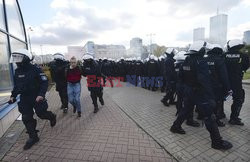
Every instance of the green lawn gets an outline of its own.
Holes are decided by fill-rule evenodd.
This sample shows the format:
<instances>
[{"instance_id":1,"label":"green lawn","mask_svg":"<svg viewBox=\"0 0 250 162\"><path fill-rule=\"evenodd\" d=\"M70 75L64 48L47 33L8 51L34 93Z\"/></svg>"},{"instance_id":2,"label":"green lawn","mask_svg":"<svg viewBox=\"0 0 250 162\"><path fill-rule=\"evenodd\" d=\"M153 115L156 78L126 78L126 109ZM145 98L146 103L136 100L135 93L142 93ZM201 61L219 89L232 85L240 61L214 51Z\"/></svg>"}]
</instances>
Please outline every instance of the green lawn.
<instances>
[{"instance_id":1,"label":"green lawn","mask_svg":"<svg viewBox=\"0 0 250 162\"><path fill-rule=\"evenodd\" d=\"M250 71L248 71L245 73L244 74L243 80L248 79L250 79Z\"/></svg>"}]
</instances>

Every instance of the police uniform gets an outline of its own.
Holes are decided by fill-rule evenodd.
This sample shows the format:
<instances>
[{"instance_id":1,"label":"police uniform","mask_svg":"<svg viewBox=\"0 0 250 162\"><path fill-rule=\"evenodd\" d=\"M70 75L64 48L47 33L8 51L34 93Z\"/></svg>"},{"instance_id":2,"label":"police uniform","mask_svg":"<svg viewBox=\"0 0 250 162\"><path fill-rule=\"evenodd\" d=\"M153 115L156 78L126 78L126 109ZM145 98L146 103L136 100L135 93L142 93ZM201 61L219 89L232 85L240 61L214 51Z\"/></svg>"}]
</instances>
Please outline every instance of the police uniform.
<instances>
[{"instance_id":1,"label":"police uniform","mask_svg":"<svg viewBox=\"0 0 250 162\"><path fill-rule=\"evenodd\" d=\"M233 92L233 103L231 106L231 112L230 119L229 123L235 125L244 125L239 117L242 106L243 102L244 104L245 95L244 88L243 90L242 84L243 72L247 70L249 67L249 57L245 54L241 54L240 50L243 46L240 47L240 45L235 47L230 48L229 46L230 42L228 42L228 52L225 53L225 62L227 67L229 78L230 85Z\"/></svg>"},{"instance_id":2,"label":"police uniform","mask_svg":"<svg viewBox=\"0 0 250 162\"><path fill-rule=\"evenodd\" d=\"M64 109L65 114L66 113L68 108L68 104L67 87L67 82L65 74L65 71L68 65L68 62L63 60L57 59L50 63L50 65L53 78L54 76L53 80L55 81L56 85L56 91L58 91L60 98L62 104L61 109Z\"/></svg>"},{"instance_id":3,"label":"police uniform","mask_svg":"<svg viewBox=\"0 0 250 162\"><path fill-rule=\"evenodd\" d=\"M176 76L174 64L175 60L173 58L174 55L167 54L167 57L165 61L165 69L164 73L166 77L166 94L162 100L160 101L162 101L164 105L169 106L169 104L174 104L174 95L176 91Z\"/></svg>"},{"instance_id":4,"label":"police uniform","mask_svg":"<svg viewBox=\"0 0 250 162\"><path fill-rule=\"evenodd\" d=\"M158 77L159 71L159 66L158 62L154 59L151 58L147 63L147 73L149 78L145 78L146 80L146 85L150 91L151 88L152 91L156 91L157 89L157 82L156 77Z\"/></svg>"},{"instance_id":5,"label":"police uniform","mask_svg":"<svg viewBox=\"0 0 250 162\"><path fill-rule=\"evenodd\" d=\"M215 119L215 115L213 114L213 110L215 106L214 95L212 89L209 73L209 70L207 62L203 57L205 53L205 47L206 43L202 41L195 44L189 48L191 49L194 48L199 48L195 50L190 50L190 55L186 58L180 71L180 76L184 85L184 94L183 92L184 107L180 111L177 118L170 129L170 131L174 133L185 134L185 131L180 127L186 118L189 112L193 110L192 109L195 104L204 117L204 122L207 129L210 134L210 136L212 143L212 148L217 149L221 149L226 150L231 148L232 144L227 141L223 140L221 136Z\"/></svg>"},{"instance_id":6,"label":"police uniform","mask_svg":"<svg viewBox=\"0 0 250 162\"><path fill-rule=\"evenodd\" d=\"M20 100L18 103L18 109L19 111L22 115L22 120L29 135L29 139L24 147L24 149L28 149L35 143L39 141L36 128L37 123L36 119L33 118L34 113L34 109L38 117L42 119L46 119L51 121L50 122L51 126L54 126L56 122L56 115L51 112L52 111L47 111L48 105L45 96L48 86L48 80L46 76L39 67L33 65L28 62L20 66L15 70L14 81L14 87L12 92L11 97L16 98L20 93ZM41 101L37 102L36 100L37 96L42 96L44 99Z\"/></svg>"},{"instance_id":7,"label":"police uniform","mask_svg":"<svg viewBox=\"0 0 250 162\"><path fill-rule=\"evenodd\" d=\"M217 47L212 49L208 52L208 56L206 59L208 63L209 69L209 73L211 77L211 81L213 90L215 95L216 106L214 110L215 116L216 114L216 119L218 126L225 126L225 124L219 120L223 116L224 112L224 99L226 95L230 92L230 84L228 78L228 74L224 59L222 58L222 54L223 52L221 48Z\"/></svg>"},{"instance_id":8,"label":"police uniform","mask_svg":"<svg viewBox=\"0 0 250 162\"><path fill-rule=\"evenodd\" d=\"M101 80L102 76L100 71L100 67L97 62L96 62L92 59L88 61L86 59L83 64L83 74L86 78L87 77L88 90L90 91L90 95L92 100L92 102L94 106L94 113L95 113L99 110L97 100L98 97L101 104L102 105L104 105L103 94L103 85L102 87L103 81Z\"/></svg>"}]
</instances>

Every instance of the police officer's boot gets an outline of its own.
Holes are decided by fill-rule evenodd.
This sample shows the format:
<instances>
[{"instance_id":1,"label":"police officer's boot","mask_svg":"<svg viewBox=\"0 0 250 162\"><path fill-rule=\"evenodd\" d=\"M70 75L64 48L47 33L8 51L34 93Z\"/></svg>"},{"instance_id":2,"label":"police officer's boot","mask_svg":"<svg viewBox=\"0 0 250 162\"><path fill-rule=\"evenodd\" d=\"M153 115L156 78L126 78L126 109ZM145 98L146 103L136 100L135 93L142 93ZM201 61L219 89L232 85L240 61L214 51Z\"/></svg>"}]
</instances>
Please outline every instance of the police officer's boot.
<instances>
[{"instance_id":1,"label":"police officer's boot","mask_svg":"<svg viewBox=\"0 0 250 162\"><path fill-rule=\"evenodd\" d=\"M223 138L220 135L220 133L216 122L216 118L214 114L211 114L213 115L203 118L205 119L204 122L206 127L210 134L211 140L212 142L211 147L215 149L223 150L227 150L231 148L232 148L233 145L229 142L221 139Z\"/></svg>"},{"instance_id":2,"label":"police officer's boot","mask_svg":"<svg viewBox=\"0 0 250 162\"><path fill-rule=\"evenodd\" d=\"M103 104L104 106L104 102L103 97L100 97L99 100L102 106Z\"/></svg>"},{"instance_id":3,"label":"police officer's boot","mask_svg":"<svg viewBox=\"0 0 250 162\"><path fill-rule=\"evenodd\" d=\"M97 113L99 110L97 103L95 106L94 104L94 113Z\"/></svg>"},{"instance_id":4,"label":"police officer's boot","mask_svg":"<svg viewBox=\"0 0 250 162\"><path fill-rule=\"evenodd\" d=\"M53 127L56 125L56 114L51 113L51 118L49 119L50 121L50 126Z\"/></svg>"},{"instance_id":5,"label":"police officer's boot","mask_svg":"<svg viewBox=\"0 0 250 162\"><path fill-rule=\"evenodd\" d=\"M165 96L161 101L164 105L165 106L169 107L169 103L168 102L165 98Z\"/></svg>"},{"instance_id":6,"label":"police officer's boot","mask_svg":"<svg viewBox=\"0 0 250 162\"><path fill-rule=\"evenodd\" d=\"M218 119L217 118L216 122L219 127L225 127L225 123L224 123Z\"/></svg>"},{"instance_id":7,"label":"police officer's boot","mask_svg":"<svg viewBox=\"0 0 250 162\"><path fill-rule=\"evenodd\" d=\"M241 110L241 106L235 106L235 104L233 104L231 108L232 111L231 114L229 122L231 125L238 125L243 126L244 124L239 117L240 112Z\"/></svg>"},{"instance_id":8,"label":"police officer's boot","mask_svg":"<svg viewBox=\"0 0 250 162\"><path fill-rule=\"evenodd\" d=\"M242 120L240 120L236 118L237 119L230 119L229 122L231 125L235 125L244 126L244 123L240 121Z\"/></svg>"},{"instance_id":9,"label":"police officer's boot","mask_svg":"<svg viewBox=\"0 0 250 162\"><path fill-rule=\"evenodd\" d=\"M178 126L172 125L170 129L171 132L181 134L185 134L186 133L184 129L180 126Z\"/></svg>"},{"instance_id":10,"label":"police officer's boot","mask_svg":"<svg viewBox=\"0 0 250 162\"><path fill-rule=\"evenodd\" d=\"M33 145L39 141L39 138L36 131L32 133L29 133L29 138L26 142L23 148L25 150L26 150L30 149Z\"/></svg>"},{"instance_id":11,"label":"police officer's boot","mask_svg":"<svg viewBox=\"0 0 250 162\"><path fill-rule=\"evenodd\" d=\"M37 134L38 130L37 132L36 127L37 122L32 116L26 115L23 114L22 119L25 126L28 134L29 134L29 138L26 142L26 143L23 148L25 150L29 149L30 148L36 143L40 140L39 139Z\"/></svg>"},{"instance_id":12,"label":"police officer's boot","mask_svg":"<svg viewBox=\"0 0 250 162\"><path fill-rule=\"evenodd\" d=\"M211 147L215 149L222 150L227 150L232 148L233 146L231 143L225 140L221 140L217 142L213 141L212 140L212 144Z\"/></svg>"},{"instance_id":13,"label":"police officer's boot","mask_svg":"<svg viewBox=\"0 0 250 162\"><path fill-rule=\"evenodd\" d=\"M190 119L186 121L186 124L193 127L199 127L200 125L200 123L192 119Z\"/></svg>"}]
</instances>

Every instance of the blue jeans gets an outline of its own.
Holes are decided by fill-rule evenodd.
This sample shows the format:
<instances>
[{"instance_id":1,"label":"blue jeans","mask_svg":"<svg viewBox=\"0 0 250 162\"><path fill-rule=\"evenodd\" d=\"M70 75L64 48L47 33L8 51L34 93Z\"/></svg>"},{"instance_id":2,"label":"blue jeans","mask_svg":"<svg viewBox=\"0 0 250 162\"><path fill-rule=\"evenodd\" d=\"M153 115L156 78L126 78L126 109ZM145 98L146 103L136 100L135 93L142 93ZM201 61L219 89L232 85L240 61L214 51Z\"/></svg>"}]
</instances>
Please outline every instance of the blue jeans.
<instances>
[{"instance_id":1,"label":"blue jeans","mask_svg":"<svg viewBox=\"0 0 250 162\"><path fill-rule=\"evenodd\" d=\"M81 89L81 84L79 83L69 83L68 81L67 87L68 99L71 104L75 107L78 112L81 112L81 105L80 101Z\"/></svg>"}]
</instances>

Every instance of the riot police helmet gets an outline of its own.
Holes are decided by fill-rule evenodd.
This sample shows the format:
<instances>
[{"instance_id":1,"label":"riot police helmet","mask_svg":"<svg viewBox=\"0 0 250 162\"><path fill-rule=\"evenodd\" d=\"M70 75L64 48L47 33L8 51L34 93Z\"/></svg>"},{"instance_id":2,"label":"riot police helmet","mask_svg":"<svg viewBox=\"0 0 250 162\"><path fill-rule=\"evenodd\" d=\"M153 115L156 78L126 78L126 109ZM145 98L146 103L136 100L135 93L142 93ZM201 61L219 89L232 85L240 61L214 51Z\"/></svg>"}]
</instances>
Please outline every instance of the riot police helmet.
<instances>
[{"instance_id":1,"label":"riot police helmet","mask_svg":"<svg viewBox=\"0 0 250 162\"><path fill-rule=\"evenodd\" d=\"M55 60L64 60L64 55L60 53L56 53L53 55L54 59Z\"/></svg>"},{"instance_id":2,"label":"riot police helmet","mask_svg":"<svg viewBox=\"0 0 250 162\"><path fill-rule=\"evenodd\" d=\"M242 40L238 39L232 39L234 40L230 40L227 42L225 50L226 52L231 50L236 51L242 49L245 45L245 44Z\"/></svg>"},{"instance_id":3,"label":"riot police helmet","mask_svg":"<svg viewBox=\"0 0 250 162\"><path fill-rule=\"evenodd\" d=\"M199 40L201 41L195 41L190 47L188 51L190 51L185 55L192 55L196 54L197 55L204 56L206 52L206 50L207 42L203 41Z\"/></svg>"},{"instance_id":4,"label":"riot police helmet","mask_svg":"<svg viewBox=\"0 0 250 162\"><path fill-rule=\"evenodd\" d=\"M33 59L34 58L32 54L26 49L19 49L17 50L13 52L12 52L10 60L10 63L15 63L19 64L21 63L25 64L26 63L30 63Z\"/></svg>"},{"instance_id":5,"label":"riot police helmet","mask_svg":"<svg viewBox=\"0 0 250 162\"><path fill-rule=\"evenodd\" d=\"M168 50L165 51L165 54L170 56L174 57L174 56L177 52L177 50L173 48L170 47L166 49Z\"/></svg>"}]
</instances>

